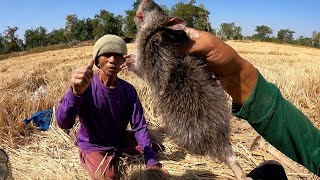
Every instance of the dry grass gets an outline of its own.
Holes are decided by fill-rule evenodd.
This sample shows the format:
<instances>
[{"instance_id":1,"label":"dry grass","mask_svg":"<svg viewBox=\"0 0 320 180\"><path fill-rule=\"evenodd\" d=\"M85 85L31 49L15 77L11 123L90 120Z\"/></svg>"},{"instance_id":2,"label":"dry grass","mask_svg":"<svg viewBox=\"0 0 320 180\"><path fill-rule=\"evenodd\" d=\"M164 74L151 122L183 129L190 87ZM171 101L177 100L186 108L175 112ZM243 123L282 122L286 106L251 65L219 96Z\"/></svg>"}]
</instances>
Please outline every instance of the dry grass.
<instances>
[{"instance_id":1,"label":"dry grass","mask_svg":"<svg viewBox=\"0 0 320 180\"><path fill-rule=\"evenodd\" d=\"M0 147L8 152L12 168L12 176L17 179L87 179L86 173L79 163L77 149L73 142L75 130L68 135L58 128L54 120L48 132L39 132L30 127L24 127L20 122L36 111L56 106L67 88L72 70L86 64L91 55L92 46L86 46L69 49L58 50L16 57L0 61L0 88L1 92L0 103ZM284 96L306 114L319 129L320 125L320 50L309 48L295 47L284 45L257 42L251 43L231 41L227 43L233 47L244 57L254 64L268 80L278 85ZM225 164L213 161L206 157L191 156L167 139L162 129L161 119L156 113L152 105L152 97L149 89L144 83L129 72L123 72L120 76L134 85L138 92L142 101L152 137L167 147L164 153L158 154L158 158L171 175L165 176L158 173L152 173L153 178L159 177L171 179L229 179L233 178L232 172ZM264 160L278 159L264 149L250 151L250 146L258 134L244 121L233 118L232 122L232 137L233 147L242 166L247 173ZM152 174L144 170L143 156L123 158L122 171L125 175L125 179L145 179ZM291 163L298 168L298 173L290 167L285 167L289 179L298 179L303 178L310 179L317 178L308 171L295 163ZM40 87L48 91L45 93L39 93L36 98L35 93ZM134 53L134 45L129 43L129 52Z\"/></svg>"}]
</instances>

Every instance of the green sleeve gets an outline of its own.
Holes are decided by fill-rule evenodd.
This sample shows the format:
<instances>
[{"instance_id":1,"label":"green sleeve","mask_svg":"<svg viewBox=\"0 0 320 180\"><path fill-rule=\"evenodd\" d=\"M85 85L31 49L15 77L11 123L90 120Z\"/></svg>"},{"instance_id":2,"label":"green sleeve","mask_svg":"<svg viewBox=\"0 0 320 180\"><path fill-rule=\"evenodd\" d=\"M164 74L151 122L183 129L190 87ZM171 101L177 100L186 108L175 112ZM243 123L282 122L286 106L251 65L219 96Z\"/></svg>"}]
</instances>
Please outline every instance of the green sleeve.
<instances>
[{"instance_id":1,"label":"green sleeve","mask_svg":"<svg viewBox=\"0 0 320 180\"><path fill-rule=\"evenodd\" d=\"M240 107L234 103L232 110L235 116L247 120L254 129L271 144L283 153L293 160L301 164L311 171L319 176L320 172L320 130L314 126L310 121L303 113L282 97L281 93L275 85L266 81L258 71L258 80L256 86L248 100Z\"/></svg>"}]
</instances>

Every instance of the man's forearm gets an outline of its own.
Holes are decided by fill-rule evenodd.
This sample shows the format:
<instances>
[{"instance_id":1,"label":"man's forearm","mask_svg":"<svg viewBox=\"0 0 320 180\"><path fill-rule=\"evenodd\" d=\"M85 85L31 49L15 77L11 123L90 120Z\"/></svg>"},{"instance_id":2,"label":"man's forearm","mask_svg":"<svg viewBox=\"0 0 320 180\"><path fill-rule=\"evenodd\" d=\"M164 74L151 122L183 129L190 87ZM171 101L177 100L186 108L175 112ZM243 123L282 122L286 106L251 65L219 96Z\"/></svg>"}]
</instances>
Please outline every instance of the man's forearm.
<instances>
[{"instance_id":1,"label":"man's forearm","mask_svg":"<svg viewBox=\"0 0 320 180\"><path fill-rule=\"evenodd\" d=\"M56 114L58 125L63 129L68 129L72 128L75 122L75 119L77 115L77 111L81 102L83 98L75 96L72 91L73 90L69 90L65 95L61 101L57 110Z\"/></svg>"},{"instance_id":2,"label":"man's forearm","mask_svg":"<svg viewBox=\"0 0 320 180\"><path fill-rule=\"evenodd\" d=\"M255 67L250 63L246 60L242 58L239 55L239 57L236 61L238 62L233 64L238 67L234 67L234 71L231 73L227 75L221 77L221 83L224 88L226 91L233 99L237 104L241 105L248 99L252 92L256 84L257 80L257 71Z\"/></svg>"}]
</instances>

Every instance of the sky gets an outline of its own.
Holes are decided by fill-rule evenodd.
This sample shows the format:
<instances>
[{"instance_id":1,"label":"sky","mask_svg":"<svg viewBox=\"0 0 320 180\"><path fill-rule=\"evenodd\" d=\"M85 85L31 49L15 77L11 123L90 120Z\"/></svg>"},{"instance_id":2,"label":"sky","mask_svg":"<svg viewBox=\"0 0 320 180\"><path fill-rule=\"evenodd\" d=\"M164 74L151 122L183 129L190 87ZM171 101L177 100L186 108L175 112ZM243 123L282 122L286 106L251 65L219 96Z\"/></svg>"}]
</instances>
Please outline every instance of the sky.
<instances>
[{"instance_id":1,"label":"sky","mask_svg":"<svg viewBox=\"0 0 320 180\"><path fill-rule=\"evenodd\" d=\"M202 3L210 13L209 20L213 28L218 29L221 23L228 23L235 22L237 26L241 26L243 36L250 36L256 33L255 30L256 26L265 25L269 26L273 31L274 37L280 29L289 29L295 32L294 37L296 38L300 36L311 37L313 31L320 31L320 0L196 0L197 5ZM13 27L15 26L19 28L17 33L19 38L23 39L24 32L29 29L35 29L41 26L45 27L49 32L55 29L65 28L65 19L67 15L76 14L79 19L92 18L103 9L115 14L125 16L125 11L131 9L135 0L0 0L0 33L4 32L8 26ZM189 2L189 0L156 0L158 4L166 5L169 9L178 2Z\"/></svg>"}]
</instances>

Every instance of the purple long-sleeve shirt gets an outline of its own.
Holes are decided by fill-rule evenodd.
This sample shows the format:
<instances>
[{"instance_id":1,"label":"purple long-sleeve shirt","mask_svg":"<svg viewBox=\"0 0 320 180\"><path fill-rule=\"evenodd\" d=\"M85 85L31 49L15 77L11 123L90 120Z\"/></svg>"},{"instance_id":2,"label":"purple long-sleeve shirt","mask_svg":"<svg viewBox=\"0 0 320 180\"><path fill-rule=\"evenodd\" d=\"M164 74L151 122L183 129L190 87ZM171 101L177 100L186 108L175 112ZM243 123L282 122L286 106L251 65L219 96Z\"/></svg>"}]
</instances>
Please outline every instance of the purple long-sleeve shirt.
<instances>
[{"instance_id":1,"label":"purple long-sleeve shirt","mask_svg":"<svg viewBox=\"0 0 320 180\"><path fill-rule=\"evenodd\" d=\"M69 129L73 127L75 123L76 116L78 116L81 123L76 139L76 143L82 151L86 152L110 150L119 146L123 139L129 122L130 122L132 131L135 132L135 136L139 144L144 150L144 155L147 162L147 166L151 166L158 163L155 159L150 140L145 119L143 114L143 110L135 88L127 82L119 78L116 86L113 90L108 88L103 85L99 78L98 73L95 73L92 82L82 96L75 96L71 89L66 93L60 102L56 115L59 126L63 129Z\"/></svg>"}]
</instances>

